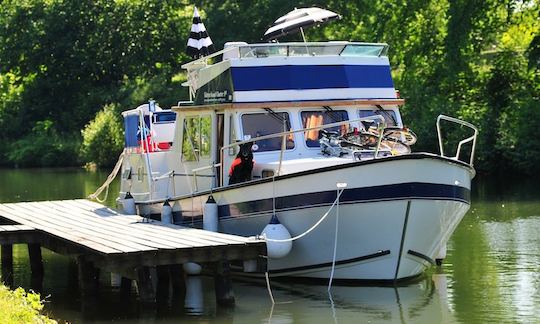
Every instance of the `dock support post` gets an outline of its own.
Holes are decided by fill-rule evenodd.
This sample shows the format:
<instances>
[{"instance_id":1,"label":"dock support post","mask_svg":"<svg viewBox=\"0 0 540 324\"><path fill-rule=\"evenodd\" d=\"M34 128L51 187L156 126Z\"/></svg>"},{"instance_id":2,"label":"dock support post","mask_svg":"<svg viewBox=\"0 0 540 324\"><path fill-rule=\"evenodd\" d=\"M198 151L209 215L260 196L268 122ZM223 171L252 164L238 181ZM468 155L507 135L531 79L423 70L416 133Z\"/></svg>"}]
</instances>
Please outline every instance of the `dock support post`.
<instances>
[{"instance_id":1,"label":"dock support post","mask_svg":"<svg viewBox=\"0 0 540 324\"><path fill-rule=\"evenodd\" d=\"M99 269L94 266L93 263L87 261L82 257L77 257L78 273L78 277L80 290L83 297L88 296L94 296L97 294L99 285Z\"/></svg>"},{"instance_id":2,"label":"dock support post","mask_svg":"<svg viewBox=\"0 0 540 324\"><path fill-rule=\"evenodd\" d=\"M31 285L34 290L40 292L42 291L44 274L44 268L42 259L41 246L35 243L27 243L30 264L31 270Z\"/></svg>"},{"instance_id":3,"label":"dock support post","mask_svg":"<svg viewBox=\"0 0 540 324\"><path fill-rule=\"evenodd\" d=\"M122 296L126 297L130 295L132 284L132 280L128 278L122 276L121 278L120 287L120 292Z\"/></svg>"},{"instance_id":4,"label":"dock support post","mask_svg":"<svg viewBox=\"0 0 540 324\"><path fill-rule=\"evenodd\" d=\"M1 280L9 287L13 287L13 246L10 244L2 244L1 247L1 276L2 276Z\"/></svg>"},{"instance_id":5,"label":"dock support post","mask_svg":"<svg viewBox=\"0 0 540 324\"><path fill-rule=\"evenodd\" d=\"M172 287L172 295L173 299L180 300L184 299L186 290L185 278L184 277L184 272L182 264L175 264L169 266L169 270L171 283Z\"/></svg>"},{"instance_id":6,"label":"dock support post","mask_svg":"<svg viewBox=\"0 0 540 324\"><path fill-rule=\"evenodd\" d=\"M169 270L169 266L156 266L157 279L156 294L156 301L160 306L164 306L168 304L169 300L170 281Z\"/></svg>"},{"instance_id":7,"label":"dock support post","mask_svg":"<svg viewBox=\"0 0 540 324\"><path fill-rule=\"evenodd\" d=\"M143 303L156 303L156 298L155 291L153 285L149 267L139 267L135 269L137 276L137 284L139 295L140 301Z\"/></svg>"},{"instance_id":8,"label":"dock support post","mask_svg":"<svg viewBox=\"0 0 540 324\"><path fill-rule=\"evenodd\" d=\"M235 304L235 299L230 273L230 267L229 262L225 261L221 261L216 263L214 278L216 299L218 305L227 306L231 306Z\"/></svg>"}]
</instances>

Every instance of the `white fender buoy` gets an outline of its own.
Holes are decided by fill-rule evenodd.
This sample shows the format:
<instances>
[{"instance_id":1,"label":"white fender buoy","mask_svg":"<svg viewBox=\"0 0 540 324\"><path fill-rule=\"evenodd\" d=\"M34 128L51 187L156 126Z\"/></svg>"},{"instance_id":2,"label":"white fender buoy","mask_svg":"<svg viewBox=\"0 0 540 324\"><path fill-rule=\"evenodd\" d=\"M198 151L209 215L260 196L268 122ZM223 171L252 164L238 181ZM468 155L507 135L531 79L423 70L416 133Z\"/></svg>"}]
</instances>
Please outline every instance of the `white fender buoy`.
<instances>
[{"instance_id":1,"label":"white fender buoy","mask_svg":"<svg viewBox=\"0 0 540 324\"><path fill-rule=\"evenodd\" d=\"M172 208L170 205L168 200L165 200L161 210L161 222L167 223L168 224L172 223Z\"/></svg>"},{"instance_id":2,"label":"white fender buoy","mask_svg":"<svg viewBox=\"0 0 540 324\"><path fill-rule=\"evenodd\" d=\"M212 195L210 195L207 201L204 206L203 211L203 229L206 230L216 232L218 231L218 206L214 199Z\"/></svg>"},{"instance_id":3,"label":"white fender buoy","mask_svg":"<svg viewBox=\"0 0 540 324\"><path fill-rule=\"evenodd\" d=\"M187 314L192 315L199 315L203 314L204 308L204 295L202 283L202 279L199 277L191 277L187 276L185 281L186 287L184 306Z\"/></svg>"},{"instance_id":4,"label":"white fender buoy","mask_svg":"<svg viewBox=\"0 0 540 324\"><path fill-rule=\"evenodd\" d=\"M132 215L137 215L135 202L133 197L129 191L128 191L125 196L122 203L123 205L123 210L125 214Z\"/></svg>"},{"instance_id":5,"label":"white fender buoy","mask_svg":"<svg viewBox=\"0 0 540 324\"><path fill-rule=\"evenodd\" d=\"M292 248L292 241L280 242L275 242L270 240L283 240L290 239L291 237L290 233L284 225L279 222L278 216L274 214L271 219L268 225L266 225L262 232L262 233L267 239L271 239L266 241L267 249L267 254L269 258L275 259L284 257L289 254Z\"/></svg>"},{"instance_id":6,"label":"white fender buoy","mask_svg":"<svg viewBox=\"0 0 540 324\"><path fill-rule=\"evenodd\" d=\"M183 268L187 275L199 275L201 272L202 271L202 267L198 264L193 262L188 262L183 264Z\"/></svg>"}]
</instances>

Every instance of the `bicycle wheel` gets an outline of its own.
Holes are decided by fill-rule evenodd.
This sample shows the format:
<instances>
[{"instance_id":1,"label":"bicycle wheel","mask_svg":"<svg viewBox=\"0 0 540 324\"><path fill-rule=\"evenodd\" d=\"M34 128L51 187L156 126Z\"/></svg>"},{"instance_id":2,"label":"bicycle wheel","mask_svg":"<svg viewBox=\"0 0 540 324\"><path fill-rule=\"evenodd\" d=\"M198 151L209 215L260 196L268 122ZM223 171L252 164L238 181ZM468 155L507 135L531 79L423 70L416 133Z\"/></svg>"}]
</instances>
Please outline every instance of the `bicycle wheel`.
<instances>
[{"instance_id":1,"label":"bicycle wheel","mask_svg":"<svg viewBox=\"0 0 540 324\"><path fill-rule=\"evenodd\" d=\"M417 137L415 133L409 129L408 128L390 129L387 128L384 133L384 138L386 138L394 140L398 140L404 144L409 146L415 144L417 140Z\"/></svg>"},{"instance_id":2,"label":"bicycle wheel","mask_svg":"<svg viewBox=\"0 0 540 324\"><path fill-rule=\"evenodd\" d=\"M366 132L361 132L363 133L348 133L343 136L343 139L361 146L362 147L372 147L377 145L378 140L378 136L374 134Z\"/></svg>"},{"instance_id":3,"label":"bicycle wheel","mask_svg":"<svg viewBox=\"0 0 540 324\"><path fill-rule=\"evenodd\" d=\"M411 150L409 146L401 141L402 140L391 138L386 138L381 141L381 147L384 147L388 149L392 152L392 155L396 155L407 154L411 152Z\"/></svg>"}]
</instances>

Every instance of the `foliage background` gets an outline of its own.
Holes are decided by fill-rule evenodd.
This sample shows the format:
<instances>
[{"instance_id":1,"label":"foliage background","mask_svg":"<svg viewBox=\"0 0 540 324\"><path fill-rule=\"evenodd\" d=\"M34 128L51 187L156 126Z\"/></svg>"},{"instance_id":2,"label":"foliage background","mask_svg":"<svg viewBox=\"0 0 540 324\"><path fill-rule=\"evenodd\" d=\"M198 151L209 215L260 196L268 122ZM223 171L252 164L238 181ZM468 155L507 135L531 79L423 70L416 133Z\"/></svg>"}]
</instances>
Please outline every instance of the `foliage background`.
<instances>
[{"instance_id":1,"label":"foliage background","mask_svg":"<svg viewBox=\"0 0 540 324\"><path fill-rule=\"evenodd\" d=\"M41 314L44 306L40 294L32 292L27 292L22 288L18 288L12 291L0 282L0 322L6 324L31 323L55 324L57 322Z\"/></svg>"},{"instance_id":2,"label":"foliage background","mask_svg":"<svg viewBox=\"0 0 540 324\"><path fill-rule=\"evenodd\" d=\"M395 84L407 102L403 109L404 118L421 139L414 150L437 151L434 119L441 113L464 119L479 126L480 134L476 167L482 173L510 171L537 175L540 161L540 42L540 8L538 0L410 0L360 1L202 0L195 3L202 11L203 20L217 48L222 48L224 42L238 40L256 43L273 20L294 8L315 5L333 10L344 16L341 21L306 30L308 40L347 40L388 43ZM109 117L151 99L156 99L162 107L167 107L186 97L187 93L180 85L184 78L180 66L189 60L184 52L191 23L193 4L183 0L17 0L4 0L0 9L0 137L5 144L0 153L0 164L15 166L79 165L92 160L103 166L115 163L88 152L118 151L116 140L96 144L102 135L121 132L120 119ZM86 124L94 130L81 133ZM292 35L288 40L298 40L300 35ZM449 142L456 138L449 133Z\"/></svg>"}]
</instances>

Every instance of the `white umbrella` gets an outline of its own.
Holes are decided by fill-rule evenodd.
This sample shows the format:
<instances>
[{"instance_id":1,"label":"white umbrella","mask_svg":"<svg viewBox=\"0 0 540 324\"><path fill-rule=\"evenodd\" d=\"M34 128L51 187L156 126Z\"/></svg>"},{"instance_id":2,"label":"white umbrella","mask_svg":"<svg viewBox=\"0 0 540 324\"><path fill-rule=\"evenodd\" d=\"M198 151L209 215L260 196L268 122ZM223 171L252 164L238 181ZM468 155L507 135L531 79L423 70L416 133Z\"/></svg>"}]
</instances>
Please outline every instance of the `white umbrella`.
<instances>
[{"instance_id":1,"label":"white umbrella","mask_svg":"<svg viewBox=\"0 0 540 324\"><path fill-rule=\"evenodd\" d=\"M198 11L195 6L190 36L188 41L186 50L187 54L194 58L202 57L208 55L214 51L213 47L213 43L207 32L205 27L201 19Z\"/></svg>"},{"instance_id":2,"label":"white umbrella","mask_svg":"<svg viewBox=\"0 0 540 324\"><path fill-rule=\"evenodd\" d=\"M303 33L303 28L324 23L335 19L339 19L342 17L334 12L328 10L315 7L305 8L296 9L277 19L274 23L265 33L262 40L270 40L278 38L282 36L300 31L305 41L305 37Z\"/></svg>"}]
</instances>

